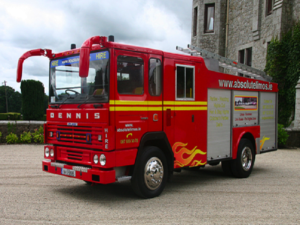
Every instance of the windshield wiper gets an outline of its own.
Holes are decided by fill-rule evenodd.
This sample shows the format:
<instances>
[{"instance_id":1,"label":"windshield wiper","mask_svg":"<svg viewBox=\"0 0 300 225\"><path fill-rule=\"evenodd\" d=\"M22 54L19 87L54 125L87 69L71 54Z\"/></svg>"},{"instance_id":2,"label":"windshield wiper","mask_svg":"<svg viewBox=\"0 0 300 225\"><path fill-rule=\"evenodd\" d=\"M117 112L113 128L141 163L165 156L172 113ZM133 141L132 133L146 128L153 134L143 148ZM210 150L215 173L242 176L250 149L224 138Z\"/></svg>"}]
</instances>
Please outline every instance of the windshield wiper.
<instances>
[{"instance_id":1,"label":"windshield wiper","mask_svg":"<svg viewBox=\"0 0 300 225\"><path fill-rule=\"evenodd\" d=\"M96 96L92 95L90 96L82 103L77 106L77 108L80 108L81 105L86 104L87 101L91 99L91 97L96 98L104 99L105 96Z\"/></svg>"},{"instance_id":2,"label":"windshield wiper","mask_svg":"<svg viewBox=\"0 0 300 225\"><path fill-rule=\"evenodd\" d=\"M61 108L60 107L66 100L70 99L74 99L74 97L70 96L68 96L64 101L59 104L57 108Z\"/></svg>"}]
</instances>

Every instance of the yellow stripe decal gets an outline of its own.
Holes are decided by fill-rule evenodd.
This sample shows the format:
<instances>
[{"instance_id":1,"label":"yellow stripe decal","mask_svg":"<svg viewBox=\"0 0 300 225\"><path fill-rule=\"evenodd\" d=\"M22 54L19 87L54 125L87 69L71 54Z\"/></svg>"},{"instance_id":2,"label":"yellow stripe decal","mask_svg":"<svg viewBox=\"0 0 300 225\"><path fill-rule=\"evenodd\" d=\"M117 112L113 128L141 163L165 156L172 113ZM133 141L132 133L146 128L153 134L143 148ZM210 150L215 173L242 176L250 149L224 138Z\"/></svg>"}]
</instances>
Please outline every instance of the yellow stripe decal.
<instances>
[{"instance_id":1,"label":"yellow stripe decal","mask_svg":"<svg viewBox=\"0 0 300 225\"><path fill-rule=\"evenodd\" d=\"M166 105L207 105L207 102L203 101L163 101L163 104Z\"/></svg>"},{"instance_id":2,"label":"yellow stripe decal","mask_svg":"<svg viewBox=\"0 0 300 225\"><path fill-rule=\"evenodd\" d=\"M118 106L114 107L110 107L110 111L162 111L162 107L127 107Z\"/></svg>"},{"instance_id":3,"label":"yellow stripe decal","mask_svg":"<svg viewBox=\"0 0 300 225\"><path fill-rule=\"evenodd\" d=\"M115 100L111 100L108 102L112 105L163 105L161 104L166 105L207 105L207 102L205 101L131 101Z\"/></svg>"},{"instance_id":4,"label":"yellow stripe decal","mask_svg":"<svg viewBox=\"0 0 300 225\"><path fill-rule=\"evenodd\" d=\"M109 107L110 111L160 111L164 110L165 111L168 109L179 111L198 111L207 110L207 107L167 107L169 106L161 107L127 107L117 106L115 107Z\"/></svg>"},{"instance_id":5,"label":"yellow stripe decal","mask_svg":"<svg viewBox=\"0 0 300 225\"><path fill-rule=\"evenodd\" d=\"M207 110L207 107L188 107L184 106L186 107L181 107L175 106L175 111L194 111L203 110Z\"/></svg>"},{"instance_id":6,"label":"yellow stripe decal","mask_svg":"<svg viewBox=\"0 0 300 225\"><path fill-rule=\"evenodd\" d=\"M163 110L165 111L168 109L180 111L192 111L207 110L207 102L203 101L135 101L111 100L108 102L111 104L110 109L109 107L110 111L159 111ZM119 105L123 105L124 106L119 106ZM153 106L148 106L148 105L152 105Z\"/></svg>"},{"instance_id":7,"label":"yellow stripe decal","mask_svg":"<svg viewBox=\"0 0 300 225\"><path fill-rule=\"evenodd\" d=\"M114 100L110 100L110 104L117 105L162 105L162 101L132 101Z\"/></svg>"}]
</instances>

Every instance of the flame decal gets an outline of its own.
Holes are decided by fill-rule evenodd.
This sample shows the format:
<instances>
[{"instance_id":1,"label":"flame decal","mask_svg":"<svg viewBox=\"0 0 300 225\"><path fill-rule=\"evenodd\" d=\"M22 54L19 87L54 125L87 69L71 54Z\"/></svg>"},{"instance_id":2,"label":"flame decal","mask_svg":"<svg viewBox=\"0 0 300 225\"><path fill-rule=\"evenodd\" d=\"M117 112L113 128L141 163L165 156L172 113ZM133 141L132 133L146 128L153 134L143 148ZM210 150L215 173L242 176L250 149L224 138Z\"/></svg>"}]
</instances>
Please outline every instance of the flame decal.
<instances>
[{"instance_id":1,"label":"flame decal","mask_svg":"<svg viewBox=\"0 0 300 225\"><path fill-rule=\"evenodd\" d=\"M264 135L262 140L260 140L261 145L260 143L260 149L261 151L265 142L266 141L270 139L269 137L266 137Z\"/></svg>"},{"instance_id":2,"label":"flame decal","mask_svg":"<svg viewBox=\"0 0 300 225\"><path fill-rule=\"evenodd\" d=\"M194 167L207 164L206 163L206 161L203 162L202 160L197 160L194 158L198 155L206 155L206 152L204 152L199 149L198 150L196 145L192 150L190 150L185 147L189 144L187 143L185 144L180 142L176 142L173 146L172 149L174 153L175 160L174 165L175 163L175 167L182 167L187 166Z\"/></svg>"}]
</instances>

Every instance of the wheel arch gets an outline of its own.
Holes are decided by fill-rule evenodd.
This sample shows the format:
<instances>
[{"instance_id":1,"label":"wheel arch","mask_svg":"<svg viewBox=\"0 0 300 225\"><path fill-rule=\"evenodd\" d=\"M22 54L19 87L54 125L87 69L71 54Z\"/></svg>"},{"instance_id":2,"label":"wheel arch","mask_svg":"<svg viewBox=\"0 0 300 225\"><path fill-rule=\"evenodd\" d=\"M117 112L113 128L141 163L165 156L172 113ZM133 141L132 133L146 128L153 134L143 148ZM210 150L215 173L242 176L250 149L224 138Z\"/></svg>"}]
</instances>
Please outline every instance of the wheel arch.
<instances>
[{"instance_id":1,"label":"wheel arch","mask_svg":"<svg viewBox=\"0 0 300 225\"><path fill-rule=\"evenodd\" d=\"M232 159L236 159L238 147L241 140L242 139L248 139L252 144L256 155L257 151L256 138L259 138L260 136L260 127L258 126L254 126L256 127L248 127L246 130L245 127L239 128L234 128L233 131L233 135L232 154Z\"/></svg>"},{"instance_id":2,"label":"wheel arch","mask_svg":"<svg viewBox=\"0 0 300 225\"><path fill-rule=\"evenodd\" d=\"M173 173L174 165L174 154L171 147L166 135L164 132L150 132L145 134L144 134L142 138L141 139L136 158L135 162L135 166L136 164L140 158L143 152L147 146L153 146L157 147L163 152L165 156L167 161L169 174L168 173L168 178L170 178ZM136 166L133 171L135 174L135 170Z\"/></svg>"}]
</instances>

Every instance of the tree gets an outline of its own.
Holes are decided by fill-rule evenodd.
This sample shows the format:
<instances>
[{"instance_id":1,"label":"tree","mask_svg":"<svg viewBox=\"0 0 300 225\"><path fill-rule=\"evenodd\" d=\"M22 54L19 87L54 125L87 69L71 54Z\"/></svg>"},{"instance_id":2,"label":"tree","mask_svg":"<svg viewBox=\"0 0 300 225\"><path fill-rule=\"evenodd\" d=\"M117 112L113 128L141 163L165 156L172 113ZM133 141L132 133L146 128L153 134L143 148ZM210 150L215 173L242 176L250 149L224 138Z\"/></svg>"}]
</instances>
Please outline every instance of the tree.
<instances>
[{"instance_id":1,"label":"tree","mask_svg":"<svg viewBox=\"0 0 300 225\"><path fill-rule=\"evenodd\" d=\"M21 113L21 109L22 103L21 93L15 91L12 87L8 86L0 86L0 113L6 113L6 103L5 88L6 88L8 111L9 112L16 112Z\"/></svg>"},{"instance_id":2,"label":"tree","mask_svg":"<svg viewBox=\"0 0 300 225\"><path fill-rule=\"evenodd\" d=\"M44 88L43 84L39 81L31 80L24 80L21 82L22 102L22 107L23 119L26 120L41 120L43 119L44 111Z\"/></svg>"}]
</instances>

